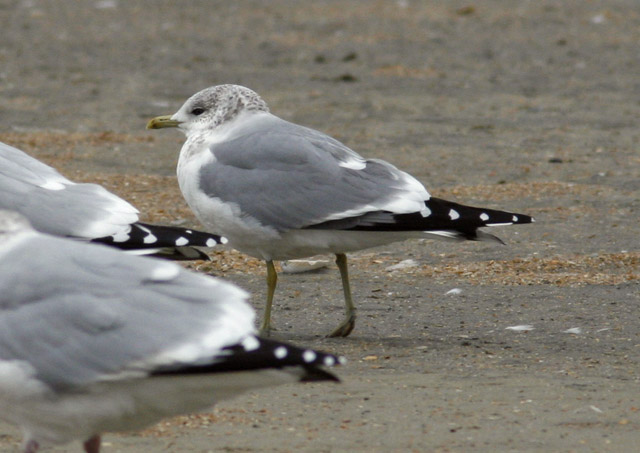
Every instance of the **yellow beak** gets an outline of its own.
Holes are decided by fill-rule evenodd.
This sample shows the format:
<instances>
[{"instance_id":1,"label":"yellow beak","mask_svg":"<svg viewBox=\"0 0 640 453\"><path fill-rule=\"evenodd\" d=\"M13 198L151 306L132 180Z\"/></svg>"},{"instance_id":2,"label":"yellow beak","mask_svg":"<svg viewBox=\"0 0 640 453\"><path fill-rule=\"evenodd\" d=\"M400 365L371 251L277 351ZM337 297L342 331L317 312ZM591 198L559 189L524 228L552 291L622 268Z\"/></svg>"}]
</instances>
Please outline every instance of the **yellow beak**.
<instances>
[{"instance_id":1,"label":"yellow beak","mask_svg":"<svg viewBox=\"0 0 640 453\"><path fill-rule=\"evenodd\" d=\"M177 127L182 123L179 121L171 119L171 115L166 115L164 116L159 116L151 119L146 125L146 129L156 129L173 127Z\"/></svg>"}]
</instances>

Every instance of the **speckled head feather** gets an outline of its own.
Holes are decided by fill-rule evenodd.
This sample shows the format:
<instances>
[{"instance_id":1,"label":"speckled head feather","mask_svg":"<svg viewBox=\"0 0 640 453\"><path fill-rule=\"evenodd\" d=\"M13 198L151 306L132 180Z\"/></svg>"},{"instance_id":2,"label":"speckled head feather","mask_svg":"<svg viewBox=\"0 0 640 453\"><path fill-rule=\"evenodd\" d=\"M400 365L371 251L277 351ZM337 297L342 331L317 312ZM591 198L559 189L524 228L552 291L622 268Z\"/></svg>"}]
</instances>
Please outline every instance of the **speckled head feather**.
<instances>
[{"instance_id":1,"label":"speckled head feather","mask_svg":"<svg viewBox=\"0 0 640 453\"><path fill-rule=\"evenodd\" d=\"M191 126L207 129L212 129L234 118L242 112L269 112L266 102L255 92L245 87L237 85L226 84L207 88L190 97L180 109L172 118L184 123L189 122Z\"/></svg>"}]
</instances>

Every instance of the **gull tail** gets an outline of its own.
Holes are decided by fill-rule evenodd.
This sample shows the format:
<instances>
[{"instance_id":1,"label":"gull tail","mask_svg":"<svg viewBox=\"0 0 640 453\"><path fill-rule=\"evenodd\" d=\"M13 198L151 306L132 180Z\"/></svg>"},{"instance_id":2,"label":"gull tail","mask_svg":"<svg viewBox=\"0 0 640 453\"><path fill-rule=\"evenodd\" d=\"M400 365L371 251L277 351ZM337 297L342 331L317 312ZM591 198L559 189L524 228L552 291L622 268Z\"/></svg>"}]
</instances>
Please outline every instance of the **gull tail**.
<instances>
[{"instance_id":1,"label":"gull tail","mask_svg":"<svg viewBox=\"0 0 640 453\"><path fill-rule=\"evenodd\" d=\"M125 250L137 253L175 260L210 260L209 255L194 247L213 247L217 245L227 243L226 238L214 234L178 227L155 225L138 222L130 225L130 231L91 240Z\"/></svg>"},{"instance_id":2,"label":"gull tail","mask_svg":"<svg viewBox=\"0 0 640 453\"><path fill-rule=\"evenodd\" d=\"M531 216L511 212L468 206L438 198L433 197L424 202L424 208L418 212L399 214L387 211L370 212L360 216L330 221L310 227L316 229L336 229L360 231L397 232L419 232L447 239L468 240L491 240L503 243L500 239L493 235L478 230L479 228L506 225L531 223L535 221Z\"/></svg>"},{"instance_id":3,"label":"gull tail","mask_svg":"<svg viewBox=\"0 0 640 453\"><path fill-rule=\"evenodd\" d=\"M295 377L296 381L303 382L330 381L339 382L337 377L323 368L346 363L344 358L331 354L297 347L290 344L251 335L239 344L223 348L219 354L208 359L201 359L194 363L175 363L158 367L151 372L151 376L166 376L204 374L216 374L249 371L256 372L256 379L260 371L280 370Z\"/></svg>"}]
</instances>

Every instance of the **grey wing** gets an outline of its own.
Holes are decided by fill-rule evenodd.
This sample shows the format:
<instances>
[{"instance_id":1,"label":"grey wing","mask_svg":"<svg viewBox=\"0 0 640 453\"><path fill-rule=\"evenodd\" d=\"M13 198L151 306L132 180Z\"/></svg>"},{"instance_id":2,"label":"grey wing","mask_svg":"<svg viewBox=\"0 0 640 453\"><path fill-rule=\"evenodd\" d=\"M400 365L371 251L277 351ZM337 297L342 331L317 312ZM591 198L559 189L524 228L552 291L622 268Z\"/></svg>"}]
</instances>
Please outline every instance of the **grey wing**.
<instances>
[{"instance_id":1,"label":"grey wing","mask_svg":"<svg viewBox=\"0 0 640 453\"><path fill-rule=\"evenodd\" d=\"M185 271L173 263L128 255L103 246L44 236L34 232L36 237L3 251L0 261L0 360L26 362L40 381L57 390L124 375L145 375L155 367L179 363L190 363L204 357L210 359L221 348L233 343L253 330L253 310L245 303L246 293L230 284Z\"/></svg>"},{"instance_id":2,"label":"grey wing","mask_svg":"<svg viewBox=\"0 0 640 453\"><path fill-rule=\"evenodd\" d=\"M4 143L0 142L0 159L1 165L0 170L4 174L10 175L16 179L39 186L55 188L61 188L61 185L68 184L69 180L47 165L31 157L19 149L10 146Z\"/></svg>"},{"instance_id":3,"label":"grey wing","mask_svg":"<svg viewBox=\"0 0 640 453\"><path fill-rule=\"evenodd\" d=\"M31 157L22 151L0 142L0 208L17 211L24 215L37 230L51 234L89 239L112 235L129 228L130 224L138 220L137 210L127 202L98 185L92 184L77 184L60 175L56 170Z\"/></svg>"},{"instance_id":4,"label":"grey wing","mask_svg":"<svg viewBox=\"0 0 640 453\"><path fill-rule=\"evenodd\" d=\"M212 145L210 149L215 158L214 162L203 167L200 173L200 187L207 195L217 197L226 202L235 202L243 212L278 230L305 228L331 220L353 217L368 212L385 211L401 213L419 211L429 194L417 180L384 161L364 159L338 141L319 132L277 119L266 124L255 126L237 138Z\"/></svg>"}]
</instances>

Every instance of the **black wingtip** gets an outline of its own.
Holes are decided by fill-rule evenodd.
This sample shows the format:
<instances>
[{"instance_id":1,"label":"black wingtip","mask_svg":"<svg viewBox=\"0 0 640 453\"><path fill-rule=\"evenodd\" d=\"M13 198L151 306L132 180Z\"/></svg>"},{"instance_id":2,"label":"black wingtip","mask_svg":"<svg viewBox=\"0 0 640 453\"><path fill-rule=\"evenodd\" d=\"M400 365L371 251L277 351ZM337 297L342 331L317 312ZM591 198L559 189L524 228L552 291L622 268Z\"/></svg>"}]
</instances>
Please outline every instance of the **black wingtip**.
<instances>
[{"instance_id":1,"label":"black wingtip","mask_svg":"<svg viewBox=\"0 0 640 453\"><path fill-rule=\"evenodd\" d=\"M426 224L430 222L439 223L453 227L459 226L462 231L485 227L531 223L535 220L529 215L506 211L465 205L434 197L425 201L425 212L420 214ZM416 214L408 214L414 216Z\"/></svg>"},{"instance_id":2,"label":"black wingtip","mask_svg":"<svg viewBox=\"0 0 640 453\"><path fill-rule=\"evenodd\" d=\"M533 223L534 219L528 215L492 209L468 206L438 198L434 197L424 201L424 207L421 211L401 214L385 211L372 211L358 216L328 221L306 227L308 229L319 229L384 232L401 232L420 231L447 239L462 240L480 240L492 236L484 236L478 232L478 228L495 226Z\"/></svg>"},{"instance_id":3,"label":"black wingtip","mask_svg":"<svg viewBox=\"0 0 640 453\"><path fill-rule=\"evenodd\" d=\"M150 254L162 258L176 260L210 260L209 256L204 252L194 247L213 247L227 242L226 238L218 235L187 228L149 224L137 222L131 225L130 231L125 234L118 234L117 237L109 236L94 239L91 241L112 246L124 250L143 250L154 249Z\"/></svg>"},{"instance_id":4,"label":"black wingtip","mask_svg":"<svg viewBox=\"0 0 640 453\"><path fill-rule=\"evenodd\" d=\"M278 341L250 335L238 344L223 348L220 354L214 357L207 363L179 363L162 366L154 370L151 374L155 376L170 375L205 374L246 371L255 371L269 369L303 368L304 373L300 378L301 382L333 381L339 382L338 378L331 373L324 370L325 367L331 367L345 363L345 359L336 355L315 350L302 348Z\"/></svg>"},{"instance_id":5,"label":"black wingtip","mask_svg":"<svg viewBox=\"0 0 640 453\"><path fill-rule=\"evenodd\" d=\"M215 234L187 228L171 226L156 225L137 222L131 226L140 228L147 236L149 233L153 234L161 245L181 247L184 246L213 247L228 242L225 237ZM132 235L134 230L132 228Z\"/></svg>"}]
</instances>

